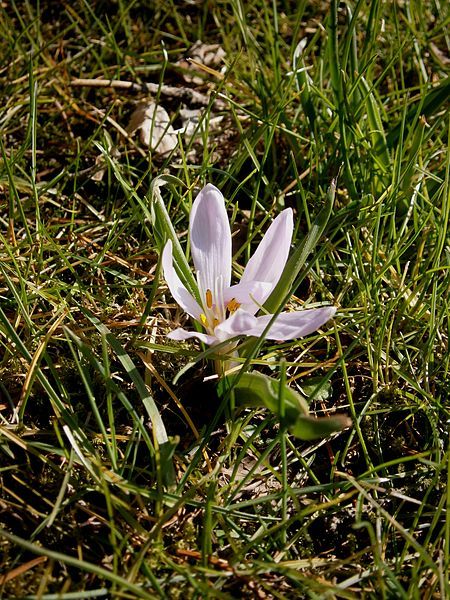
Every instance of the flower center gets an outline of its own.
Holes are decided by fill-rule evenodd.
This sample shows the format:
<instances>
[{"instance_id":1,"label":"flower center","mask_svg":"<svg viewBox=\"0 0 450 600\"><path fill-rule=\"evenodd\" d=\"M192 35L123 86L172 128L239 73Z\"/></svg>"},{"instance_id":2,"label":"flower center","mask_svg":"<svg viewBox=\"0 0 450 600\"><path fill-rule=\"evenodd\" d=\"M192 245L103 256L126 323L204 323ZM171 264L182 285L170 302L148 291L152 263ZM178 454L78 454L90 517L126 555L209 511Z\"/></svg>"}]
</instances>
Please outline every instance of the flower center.
<instances>
[{"instance_id":1,"label":"flower center","mask_svg":"<svg viewBox=\"0 0 450 600\"><path fill-rule=\"evenodd\" d=\"M204 312L200 314L200 320L202 324L209 333L213 333L217 325L225 320L228 316L232 314L240 307L240 303L233 297L225 306L223 296L222 282L221 279L216 282L215 290L207 289L204 294L203 303Z\"/></svg>"}]
</instances>

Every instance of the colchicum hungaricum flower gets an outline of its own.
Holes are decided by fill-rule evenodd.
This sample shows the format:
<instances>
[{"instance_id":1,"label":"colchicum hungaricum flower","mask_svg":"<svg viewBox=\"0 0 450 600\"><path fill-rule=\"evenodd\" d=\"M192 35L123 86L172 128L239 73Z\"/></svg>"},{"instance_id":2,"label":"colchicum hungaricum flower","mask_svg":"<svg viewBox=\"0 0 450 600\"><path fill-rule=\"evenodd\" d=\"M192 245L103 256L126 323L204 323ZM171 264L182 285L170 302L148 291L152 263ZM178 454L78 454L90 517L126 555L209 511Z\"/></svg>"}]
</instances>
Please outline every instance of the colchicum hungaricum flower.
<instances>
[{"instance_id":1,"label":"colchicum hungaricum flower","mask_svg":"<svg viewBox=\"0 0 450 600\"><path fill-rule=\"evenodd\" d=\"M200 192L194 202L190 216L190 237L191 249L198 285L200 305L183 284L174 269L172 253L172 241L168 241L163 249L162 262L165 279L173 297L186 313L203 326L206 332L188 331L179 327L169 334L169 339L180 340L196 337L208 345L218 344L239 336L261 336L273 318L270 314L255 316L270 295L281 277L288 257L293 231L293 214L290 208L283 210L273 221L246 267L239 283L231 286L232 262L232 249L231 232L223 196L215 186L208 184ZM278 314L265 334L265 338L275 340L289 340L310 334L319 328L335 314L336 310L332 305L318 308Z\"/></svg>"}]
</instances>

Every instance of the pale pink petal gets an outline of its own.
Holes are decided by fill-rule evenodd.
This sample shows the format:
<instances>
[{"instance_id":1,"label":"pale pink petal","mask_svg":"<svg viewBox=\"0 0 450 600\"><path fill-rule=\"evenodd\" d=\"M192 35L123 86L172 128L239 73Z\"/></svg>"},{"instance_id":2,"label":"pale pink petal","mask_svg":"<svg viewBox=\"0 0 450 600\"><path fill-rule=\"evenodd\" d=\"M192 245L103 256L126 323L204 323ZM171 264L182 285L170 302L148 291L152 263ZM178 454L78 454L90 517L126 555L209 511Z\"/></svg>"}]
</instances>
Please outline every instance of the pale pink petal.
<instances>
[{"instance_id":1,"label":"pale pink petal","mask_svg":"<svg viewBox=\"0 0 450 600\"><path fill-rule=\"evenodd\" d=\"M209 289L214 291L217 279L221 276L224 288L229 287L231 279L231 234L229 222L222 193L212 184L208 184L200 191L193 204L190 216L190 236L191 250L195 268L198 274L203 294Z\"/></svg>"},{"instance_id":2,"label":"pale pink petal","mask_svg":"<svg viewBox=\"0 0 450 600\"><path fill-rule=\"evenodd\" d=\"M214 333L220 341L224 341L240 335L248 335L247 331L257 326L258 322L257 318L242 309L239 309L231 315L228 319L218 324L215 328Z\"/></svg>"},{"instance_id":3,"label":"pale pink petal","mask_svg":"<svg viewBox=\"0 0 450 600\"><path fill-rule=\"evenodd\" d=\"M231 287L224 291L224 302L226 307L229 302L234 300L239 304L241 309L254 315L261 307L272 290L272 286L270 283L258 281L245 282L241 282Z\"/></svg>"},{"instance_id":4,"label":"pale pink petal","mask_svg":"<svg viewBox=\"0 0 450 600\"><path fill-rule=\"evenodd\" d=\"M195 331L188 331L182 328L177 328L169 333L167 336L170 339L178 341L186 340L192 338L196 338L203 342L210 345L217 343L217 338L214 336L199 332Z\"/></svg>"},{"instance_id":5,"label":"pale pink petal","mask_svg":"<svg viewBox=\"0 0 450 600\"><path fill-rule=\"evenodd\" d=\"M164 248L162 256L162 265L165 279L168 286L173 297L183 310L196 320L200 320L200 315L203 311L197 302L182 283L177 274L173 265L172 248L172 241L168 240Z\"/></svg>"},{"instance_id":6,"label":"pale pink petal","mask_svg":"<svg viewBox=\"0 0 450 600\"><path fill-rule=\"evenodd\" d=\"M279 280L283 272L288 257L293 231L293 217L292 210L289 208L283 211L278 215L270 226L257 248L255 252L248 262L241 279L241 283L247 283L251 281L257 281L270 283L271 287L267 294L260 303L264 303Z\"/></svg>"},{"instance_id":7,"label":"pale pink petal","mask_svg":"<svg viewBox=\"0 0 450 600\"><path fill-rule=\"evenodd\" d=\"M265 335L265 338L273 340L290 340L305 336L317 330L335 315L336 308L331 306L321 307L321 308L298 311L287 313L282 313L278 315L268 331ZM253 326L249 327L245 333L246 335L258 337L262 335L265 329L273 317L273 315L266 315L259 317L255 317L257 323Z\"/></svg>"}]
</instances>

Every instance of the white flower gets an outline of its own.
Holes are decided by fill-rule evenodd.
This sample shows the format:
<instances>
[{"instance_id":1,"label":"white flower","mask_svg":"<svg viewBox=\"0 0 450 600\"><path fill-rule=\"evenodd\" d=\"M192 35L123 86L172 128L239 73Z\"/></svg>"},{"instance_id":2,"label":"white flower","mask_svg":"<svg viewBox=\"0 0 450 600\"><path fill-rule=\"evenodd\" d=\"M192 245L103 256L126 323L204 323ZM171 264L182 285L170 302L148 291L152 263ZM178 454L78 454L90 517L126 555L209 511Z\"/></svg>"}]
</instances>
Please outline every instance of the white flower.
<instances>
[{"instance_id":1,"label":"white flower","mask_svg":"<svg viewBox=\"0 0 450 600\"><path fill-rule=\"evenodd\" d=\"M261 336L274 315L255 316L278 283L287 261L293 232L293 216L290 208L284 210L275 218L246 267L239 283L231 286L232 258L231 233L223 196L215 186L208 184L200 192L194 202L190 216L190 233L191 251L196 272L201 306L181 282L174 268L172 254L172 241L168 241L163 249L162 264L165 278L173 297L182 308L205 329L206 334L179 328L169 334L170 339L183 340L194 337L210 345L217 344L238 336ZM318 329L335 314L336 310L332 305L318 308L291 312L284 312L278 315L264 336L273 340L288 340L307 335Z\"/></svg>"}]
</instances>

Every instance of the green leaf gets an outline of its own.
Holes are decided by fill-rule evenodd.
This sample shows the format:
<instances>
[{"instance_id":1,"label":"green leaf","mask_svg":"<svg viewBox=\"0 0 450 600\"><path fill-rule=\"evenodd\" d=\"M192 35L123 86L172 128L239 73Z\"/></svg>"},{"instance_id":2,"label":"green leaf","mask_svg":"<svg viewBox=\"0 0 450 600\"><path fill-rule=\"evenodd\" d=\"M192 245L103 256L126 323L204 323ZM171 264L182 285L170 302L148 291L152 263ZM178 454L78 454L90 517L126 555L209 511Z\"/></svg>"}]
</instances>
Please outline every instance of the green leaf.
<instances>
[{"instance_id":1,"label":"green leaf","mask_svg":"<svg viewBox=\"0 0 450 600\"><path fill-rule=\"evenodd\" d=\"M342 87L342 82L340 74L341 69L340 65L338 43L338 17L337 0L332 0L330 4L330 11L327 29L328 36L327 37L330 78L332 86L338 105L342 103L343 92Z\"/></svg>"},{"instance_id":2,"label":"green leaf","mask_svg":"<svg viewBox=\"0 0 450 600\"><path fill-rule=\"evenodd\" d=\"M308 404L313 400L318 401L322 401L326 400L330 397L331 393L331 384L327 381L323 382L321 378L316 378L310 377L306 384L301 386L302 393L308 398Z\"/></svg>"},{"instance_id":3,"label":"green leaf","mask_svg":"<svg viewBox=\"0 0 450 600\"><path fill-rule=\"evenodd\" d=\"M177 236L161 194L160 188L167 183L177 182L181 184L179 180L173 177L167 176L158 176L152 182L150 190L150 197L151 219L154 237L161 252L164 245L169 239L172 241L174 262L176 269L181 280L190 292L199 300L196 281Z\"/></svg>"},{"instance_id":4,"label":"green leaf","mask_svg":"<svg viewBox=\"0 0 450 600\"><path fill-rule=\"evenodd\" d=\"M349 426L351 422L345 415L338 415L328 418L316 418L310 415L306 400L299 394L287 385L282 386L281 382L260 373L252 372L242 374L235 383L235 377L231 376L225 377L219 382L218 391L221 396L233 389L236 406L265 407L275 414L279 419L282 426L286 427L294 436L304 440L308 440L323 437ZM283 408L283 415L280 413Z\"/></svg>"},{"instance_id":5,"label":"green leaf","mask_svg":"<svg viewBox=\"0 0 450 600\"><path fill-rule=\"evenodd\" d=\"M351 421L346 415L335 415L331 417L316 417L309 415L299 415L294 425L289 428L290 433L303 440L312 440L325 437L335 432L337 432L351 425Z\"/></svg>"},{"instance_id":6,"label":"green leaf","mask_svg":"<svg viewBox=\"0 0 450 600\"><path fill-rule=\"evenodd\" d=\"M427 123L425 117L421 116L418 120L411 143L411 147L409 153L407 165L404 171L403 177L400 188L403 192L407 192L409 190L413 176L415 172L417 159L419 152L423 145L424 134Z\"/></svg>"},{"instance_id":7,"label":"green leaf","mask_svg":"<svg viewBox=\"0 0 450 600\"><path fill-rule=\"evenodd\" d=\"M434 87L426 94L420 94L419 102L413 105L408 111L405 118L405 122L409 125L420 115L427 117L437 112L447 102L450 95L450 76ZM392 148L397 142L402 130L403 117L400 122L390 131L386 138L387 146Z\"/></svg>"},{"instance_id":8,"label":"green leaf","mask_svg":"<svg viewBox=\"0 0 450 600\"><path fill-rule=\"evenodd\" d=\"M97 471L92 459L96 456L95 449L80 425L78 423L77 418L66 398L62 395L60 389L55 389L46 376L42 368L39 365L36 369L36 378L39 382L47 394L54 408L55 415L64 421L63 430L78 458L97 481ZM9 341L30 365L32 361L32 356L4 312L0 309L0 325L2 325L6 336ZM51 369L51 362L47 360L48 367Z\"/></svg>"},{"instance_id":9,"label":"green leaf","mask_svg":"<svg viewBox=\"0 0 450 600\"><path fill-rule=\"evenodd\" d=\"M108 376L104 366L90 347L84 342L73 332L68 328L64 326L64 331L66 338L75 344L84 358L102 378L106 381ZM155 455L155 451L153 443L145 426L140 417L128 399L113 380L109 378L107 384L115 393L122 403L125 408L131 416L151 452Z\"/></svg>"},{"instance_id":10,"label":"green leaf","mask_svg":"<svg viewBox=\"0 0 450 600\"><path fill-rule=\"evenodd\" d=\"M333 180L328 190L325 205L319 213L313 223L310 230L306 236L296 248L286 264L282 275L278 283L266 302L263 307L268 313L273 314L279 309L280 301L287 297L297 276L304 265L309 255L318 243L324 231L331 214L335 196L336 188L336 181Z\"/></svg>"},{"instance_id":11,"label":"green leaf","mask_svg":"<svg viewBox=\"0 0 450 600\"><path fill-rule=\"evenodd\" d=\"M0 529L0 536L16 546L39 556L46 556L51 560L73 567L79 573L89 573L121 587L121 591L129 593L129 597L141 598L145 600L155 600L156 596L152 593L147 591L140 585L130 582L128 578L124 578L112 571L94 563L83 560L77 557L44 547L41 543L35 544L28 540L14 535L3 529ZM89 597L88 592L78 597ZM68 596L63 593L60 597Z\"/></svg>"},{"instance_id":12,"label":"green leaf","mask_svg":"<svg viewBox=\"0 0 450 600\"><path fill-rule=\"evenodd\" d=\"M311 84L303 57L303 47L301 41L295 48L293 56L293 64L297 87L299 91L303 109L308 118L312 132L315 131L316 115L314 106L311 97Z\"/></svg>"},{"instance_id":13,"label":"green leaf","mask_svg":"<svg viewBox=\"0 0 450 600\"><path fill-rule=\"evenodd\" d=\"M87 310L81 308L83 313L102 335L104 335L108 343L115 353L120 362L132 381L151 420L156 440L159 446L169 440L161 416L149 390L145 384L137 368L131 358L117 339L106 326Z\"/></svg>"},{"instance_id":14,"label":"green leaf","mask_svg":"<svg viewBox=\"0 0 450 600\"><path fill-rule=\"evenodd\" d=\"M167 490L173 490L176 484L176 476L173 461L175 450L180 440L178 435L173 437L169 437L168 441L159 445L160 465L161 475L163 484Z\"/></svg>"},{"instance_id":15,"label":"green leaf","mask_svg":"<svg viewBox=\"0 0 450 600\"><path fill-rule=\"evenodd\" d=\"M235 385L232 376L224 378L218 385L234 389L236 404L243 406L253 406L257 407L264 406L268 408L276 414L279 414L280 394L280 383L279 381L257 372L243 373ZM308 406L304 398L290 387L284 386L282 391L285 405L285 420L286 424L294 423L299 413L308 414Z\"/></svg>"},{"instance_id":16,"label":"green leaf","mask_svg":"<svg viewBox=\"0 0 450 600\"><path fill-rule=\"evenodd\" d=\"M384 130L378 105L374 94L366 80L361 76L359 80L359 85L361 93L365 98L365 104L370 130L370 137L372 145L373 155L377 162L378 167L384 172L388 172L390 165L390 157L388 149Z\"/></svg>"}]
</instances>

